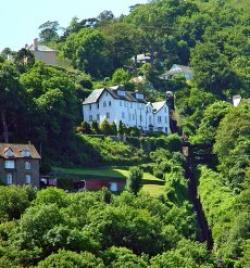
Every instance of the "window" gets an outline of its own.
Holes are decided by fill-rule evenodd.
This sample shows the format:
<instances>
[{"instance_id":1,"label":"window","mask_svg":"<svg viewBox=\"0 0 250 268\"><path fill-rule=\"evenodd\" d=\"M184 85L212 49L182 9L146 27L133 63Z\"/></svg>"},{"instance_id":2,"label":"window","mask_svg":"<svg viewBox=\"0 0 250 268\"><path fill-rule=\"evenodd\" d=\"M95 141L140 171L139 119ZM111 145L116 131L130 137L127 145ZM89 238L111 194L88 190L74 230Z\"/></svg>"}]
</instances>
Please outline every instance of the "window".
<instances>
[{"instance_id":1,"label":"window","mask_svg":"<svg viewBox=\"0 0 250 268\"><path fill-rule=\"evenodd\" d=\"M119 96L125 96L126 94L124 90L118 90L117 92Z\"/></svg>"},{"instance_id":2,"label":"window","mask_svg":"<svg viewBox=\"0 0 250 268\"><path fill-rule=\"evenodd\" d=\"M122 101L120 101L120 106L122 106Z\"/></svg>"},{"instance_id":3,"label":"window","mask_svg":"<svg viewBox=\"0 0 250 268\"><path fill-rule=\"evenodd\" d=\"M103 107L106 107L107 105L106 101L103 102Z\"/></svg>"},{"instance_id":4,"label":"window","mask_svg":"<svg viewBox=\"0 0 250 268\"><path fill-rule=\"evenodd\" d=\"M111 106L111 101L109 101L109 106Z\"/></svg>"},{"instance_id":5,"label":"window","mask_svg":"<svg viewBox=\"0 0 250 268\"><path fill-rule=\"evenodd\" d=\"M89 118L90 123L93 119L93 116L91 114L89 117Z\"/></svg>"},{"instance_id":6,"label":"window","mask_svg":"<svg viewBox=\"0 0 250 268\"><path fill-rule=\"evenodd\" d=\"M122 118L125 119L125 114L126 113L122 112Z\"/></svg>"},{"instance_id":7,"label":"window","mask_svg":"<svg viewBox=\"0 0 250 268\"><path fill-rule=\"evenodd\" d=\"M165 117L165 123L168 123L168 117Z\"/></svg>"},{"instance_id":8,"label":"window","mask_svg":"<svg viewBox=\"0 0 250 268\"><path fill-rule=\"evenodd\" d=\"M31 175L25 175L25 180L26 184L31 184Z\"/></svg>"},{"instance_id":9,"label":"window","mask_svg":"<svg viewBox=\"0 0 250 268\"><path fill-rule=\"evenodd\" d=\"M163 122L161 120L161 116L158 116L157 119L158 123L159 123Z\"/></svg>"},{"instance_id":10,"label":"window","mask_svg":"<svg viewBox=\"0 0 250 268\"><path fill-rule=\"evenodd\" d=\"M135 120L135 114L132 115L132 120Z\"/></svg>"},{"instance_id":11,"label":"window","mask_svg":"<svg viewBox=\"0 0 250 268\"><path fill-rule=\"evenodd\" d=\"M97 114L97 121L100 121L100 114Z\"/></svg>"},{"instance_id":12,"label":"window","mask_svg":"<svg viewBox=\"0 0 250 268\"><path fill-rule=\"evenodd\" d=\"M106 118L109 119L110 119L110 113L106 113Z\"/></svg>"},{"instance_id":13,"label":"window","mask_svg":"<svg viewBox=\"0 0 250 268\"><path fill-rule=\"evenodd\" d=\"M13 160L6 160L5 163L5 168L10 169L14 169L15 167L15 161Z\"/></svg>"},{"instance_id":14,"label":"window","mask_svg":"<svg viewBox=\"0 0 250 268\"><path fill-rule=\"evenodd\" d=\"M5 157L10 158L8 157L13 157L14 155L14 154L11 148L8 148L4 153Z\"/></svg>"},{"instance_id":15,"label":"window","mask_svg":"<svg viewBox=\"0 0 250 268\"><path fill-rule=\"evenodd\" d=\"M6 176L6 181L7 185L11 185L13 182L13 175L10 173L9 172Z\"/></svg>"},{"instance_id":16,"label":"window","mask_svg":"<svg viewBox=\"0 0 250 268\"><path fill-rule=\"evenodd\" d=\"M89 104L89 110L93 109L92 108L91 104Z\"/></svg>"},{"instance_id":17,"label":"window","mask_svg":"<svg viewBox=\"0 0 250 268\"><path fill-rule=\"evenodd\" d=\"M144 121L143 120L143 118L141 114L140 116L140 122Z\"/></svg>"},{"instance_id":18,"label":"window","mask_svg":"<svg viewBox=\"0 0 250 268\"><path fill-rule=\"evenodd\" d=\"M99 109L99 103L97 103L97 109Z\"/></svg>"},{"instance_id":19,"label":"window","mask_svg":"<svg viewBox=\"0 0 250 268\"><path fill-rule=\"evenodd\" d=\"M152 118L153 117L149 116L149 124L152 124Z\"/></svg>"},{"instance_id":20,"label":"window","mask_svg":"<svg viewBox=\"0 0 250 268\"><path fill-rule=\"evenodd\" d=\"M144 99L144 95L141 93L136 93L136 98L140 100Z\"/></svg>"},{"instance_id":21,"label":"window","mask_svg":"<svg viewBox=\"0 0 250 268\"><path fill-rule=\"evenodd\" d=\"M131 114L129 112L129 122L131 119Z\"/></svg>"},{"instance_id":22,"label":"window","mask_svg":"<svg viewBox=\"0 0 250 268\"><path fill-rule=\"evenodd\" d=\"M31 155L30 151L28 149L24 149L24 151L23 149L21 153L22 157L30 157Z\"/></svg>"},{"instance_id":23,"label":"window","mask_svg":"<svg viewBox=\"0 0 250 268\"><path fill-rule=\"evenodd\" d=\"M26 170L30 170L31 168L31 163L28 161L26 161L25 164L25 168Z\"/></svg>"}]
</instances>

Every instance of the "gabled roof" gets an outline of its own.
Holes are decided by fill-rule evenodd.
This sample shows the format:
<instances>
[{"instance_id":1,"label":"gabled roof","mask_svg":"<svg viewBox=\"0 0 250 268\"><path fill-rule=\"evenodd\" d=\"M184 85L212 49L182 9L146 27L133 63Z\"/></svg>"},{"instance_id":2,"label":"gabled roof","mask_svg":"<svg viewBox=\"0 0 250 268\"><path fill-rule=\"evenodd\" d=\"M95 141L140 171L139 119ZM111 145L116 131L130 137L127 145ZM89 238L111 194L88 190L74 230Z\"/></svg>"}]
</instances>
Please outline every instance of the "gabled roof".
<instances>
[{"instance_id":1,"label":"gabled roof","mask_svg":"<svg viewBox=\"0 0 250 268\"><path fill-rule=\"evenodd\" d=\"M174 64L168 72L168 74L174 73L173 74L177 72L192 73L192 69L188 66L181 65L175 64Z\"/></svg>"},{"instance_id":2,"label":"gabled roof","mask_svg":"<svg viewBox=\"0 0 250 268\"><path fill-rule=\"evenodd\" d=\"M44 45L42 45L38 44L37 49L36 51L34 48L34 44L30 45L28 48L30 49L28 50L34 51L49 52L55 52L57 51Z\"/></svg>"},{"instance_id":3,"label":"gabled roof","mask_svg":"<svg viewBox=\"0 0 250 268\"><path fill-rule=\"evenodd\" d=\"M166 103L166 101L159 101L161 102L156 102L152 103L153 108L154 112L158 112L160 109L161 111L161 109Z\"/></svg>"},{"instance_id":4,"label":"gabled roof","mask_svg":"<svg viewBox=\"0 0 250 268\"><path fill-rule=\"evenodd\" d=\"M11 150L13 151L13 158L24 158L22 155L22 151L25 150L29 150L31 155L30 156L29 158L34 159L41 159L41 157L37 151L34 145L30 144L18 144L4 143L0 143L0 157L4 158L4 159L8 158L5 156L5 152L10 149Z\"/></svg>"},{"instance_id":5,"label":"gabled roof","mask_svg":"<svg viewBox=\"0 0 250 268\"><path fill-rule=\"evenodd\" d=\"M87 97L83 103L84 104L96 103L104 92L106 91L106 92L110 93L110 94L114 99L130 101L131 102L147 103L146 100L142 99L137 99L135 95L136 95L136 92L133 92L127 91L121 86L116 86L112 87L93 90L91 94ZM123 96L119 95L117 91L121 90L125 91L125 95Z\"/></svg>"}]
</instances>

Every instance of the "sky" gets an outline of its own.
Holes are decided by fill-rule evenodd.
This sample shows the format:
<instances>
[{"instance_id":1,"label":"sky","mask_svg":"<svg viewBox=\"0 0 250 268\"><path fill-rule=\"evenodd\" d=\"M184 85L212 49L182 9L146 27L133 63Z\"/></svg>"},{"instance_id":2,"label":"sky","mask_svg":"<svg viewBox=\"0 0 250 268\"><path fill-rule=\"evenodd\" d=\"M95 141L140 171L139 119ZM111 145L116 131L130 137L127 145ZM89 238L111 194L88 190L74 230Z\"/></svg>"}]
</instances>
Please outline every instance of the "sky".
<instances>
[{"instance_id":1,"label":"sky","mask_svg":"<svg viewBox=\"0 0 250 268\"><path fill-rule=\"evenodd\" d=\"M117 16L128 13L129 7L135 4L148 2L148 0L0 0L0 8L1 12L0 21L0 52L4 47L9 47L14 50L17 50L25 46L25 44L30 44L34 38L38 37L39 32L38 27L43 23L49 20L53 21L57 20L62 27L67 27L73 16L77 16L80 19L95 17L103 11L106 10L110 10Z\"/></svg>"}]
</instances>

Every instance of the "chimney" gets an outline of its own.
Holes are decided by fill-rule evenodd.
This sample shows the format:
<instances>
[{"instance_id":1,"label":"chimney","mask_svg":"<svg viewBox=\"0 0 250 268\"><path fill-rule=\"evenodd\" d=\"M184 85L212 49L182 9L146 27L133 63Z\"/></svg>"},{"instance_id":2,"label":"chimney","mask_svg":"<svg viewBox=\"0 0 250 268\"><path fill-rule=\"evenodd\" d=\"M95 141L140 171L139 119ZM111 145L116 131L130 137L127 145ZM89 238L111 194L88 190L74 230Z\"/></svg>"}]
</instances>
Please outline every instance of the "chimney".
<instances>
[{"instance_id":1,"label":"chimney","mask_svg":"<svg viewBox=\"0 0 250 268\"><path fill-rule=\"evenodd\" d=\"M174 95L172 91L167 91L166 94L166 101L170 110L175 110L175 108Z\"/></svg>"},{"instance_id":2,"label":"chimney","mask_svg":"<svg viewBox=\"0 0 250 268\"><path fill-rule=\"evenodd\" d=\"M33 41L33 46L35 51L39 50L38 49L38 38L35 38Z\"/></svg>"}]
</instances>

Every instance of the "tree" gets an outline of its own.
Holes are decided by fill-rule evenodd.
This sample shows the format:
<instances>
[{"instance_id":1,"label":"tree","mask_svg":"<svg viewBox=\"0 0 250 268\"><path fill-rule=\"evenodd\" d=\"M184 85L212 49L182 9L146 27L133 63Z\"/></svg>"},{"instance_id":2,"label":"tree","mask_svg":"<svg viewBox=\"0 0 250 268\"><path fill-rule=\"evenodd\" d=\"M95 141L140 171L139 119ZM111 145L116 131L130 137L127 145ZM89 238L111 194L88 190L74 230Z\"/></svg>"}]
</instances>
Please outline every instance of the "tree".
<instances>
[{"instance_id":1,"label":"tree","mask_svg":"<svg viewBox=\"0 0 250 268\"><path fill-rule=\"evenodd\" d=\"M120 68L118 69L117 69L114 73L112 77L112 80L113 84L126 86L129 82L130 78L130 76L129 72L123 69L124 68Z\"/></svg>"},{"instance_id":2,"label":"tree","mask_svg":"<svg viewBox=\"0 0 250 268\"><path fill-rule=\"evenodd\" d=\"M85 71L87 73L97 77L109 75L110 71L110 65L108 61L108 52L106 49L106 42L104 37L100 30L89 28L85 28L77 32L72 34L68 36L63 46L62 50L65 57L71 60L73 66Z\"/></svg>"},{"instance_id":3,"label":"tree","mask_svg":"<svg viewBox=\"0 0 250 268\"><path fill-rule=\"evenodd\" d=\"M40 268L51 268L49 267L60 268L64 267L71 268L87 268L85 267L92 268L104 268L103 262L102 262L100 258L95 257L92 253L84 252L80 254L75 253L75 252L63 250L61 250L57 253L55 253L51 255L46 259L40 262L37 267Z\"/></svg>"},{"instance_id":4,"label":"tree","mask_svg":"<svg viewBox=\"0 0 250 268\"><path fill-rule=\"evenodd\" d=\"M91 128L94 133L99 134L100 133L100 129L99 125L97 121L93 121L92 124Z\"/></svg>"},{"instance_id":5,"label":"tree","mask_svg":"<svg viewBox=\"0 0 250 268\"><path fill-rule=\"evenodd\" d=\"M108 10L105 10L99 14L97 18L98 20L98 25L101 26L102 26L108 23L111 23L114 18L114 13L113 15L112 11Z\"/></svg>"},{"instance_id":6,"label":"tree","mask_svg":"<svg viewBox=\"0 0 250 268\"><path fill-rule=\"evenodd\" d=\"M101 132L105 135L109 135L113 134L113 131L112 126L106 118L105 121L104 119L100 126Z\"/></svg>"},{"instance_id":7,"label":"tree","mask_svg":"<svg viewBox=\"0 0 250 268\"><path fill-rule=\"evenodd\" d=\"M193 69L194 73L194 79L198 87L209 91L221 97L225 94L225 90L229 89L233 89L239 87L239 83L236 75L232 69L227 58L224 54L220 52L219 48L213 43L208 42L206 43L197 44L192 52L191 59L191 65Z\"/></svg>"},{"instance_id":8,"label":"tree","mask_svg":"<svg viewBox=\"0 0 250 268\"><path fill-rule=\"evenodd\" d=\"M57 40L59 37L58 32L59 28L59 24L58 21L48 21L39 26L40 33L39 34L40 39L44 42L48 42Z\"/></svg>"},{"instance_id":9,"label":"tree","mask_svg":"<svg viewBox=\"0 0 250 268\"><path fill-rule=\"evenodd\" d=\"M20 72L25 72L27 68L29 68L33 66L35 62L35 58L32 52L29 50L25 48L24 48L20 50L15 54L14 61L18 68Z\"/></svg>"},{"instance_id":10,"label":"tree","mask_svg":"<svg viewBox=\"0 0 250 268\"><path fill-rule=\"evenodd\" d=\"M130 250L126 248L111 247L111 248L105 251L104 256L105 262L111 266L109 267L116 268L144 268L148 267L147 262L141 257L136 255Z\"/></svg>"},{"instance_id":11,"label":"tree","mask_svg":"<svg viewBox=\"0 0 250 268\"><path fill-rule=\"evenodd\" d=\"M0 220L1 222L8 221L15 219L19 219L20 217L28 206L29 206L31 201L35 198L35 194L33 189L30 187L22 187L14 186L8 187L0 186Z\"/></svg>"},{"instance_id":12,"label":"tree","mask_svg":"<svg viewBox=\"0 0 250 268\"><path fill-rule=\"evenodd\" d=\"M143 172L139 167L134 167L129 170L129 175L127 179L127 182L126 187L128 191L133 193L136 194L138 193L142 186Z\"/></svg>"},{"instance_id":13,"label":"tree","mask_svg":"<svg viewBox=\"0 0 250 268\"><path fill-rule=\"evenodd\" d=\"M204 113L204 115L198 130L197 134L199 138L202 142L213 144L215 140L215 136L217 127L218 127L220 122L225 116L229 111L231 107L230 103L228 103L224 101L217 101L207 107Z\"/></svg>"},{"instance_id":14,"label":"tree","mask_svg":"<svg viewBox=\"0 0 250 268\"><path fill-rule=\"evenodd\" d=\"M0 63L0 118L2 126L3 140L7 143L9 142L10 132L9 134L10 127L13 127L18 119L16 115L21 107L23 103L24 92L18 80L19 77L14 65L9 63Z\"/></svg>"}]
</instances>

